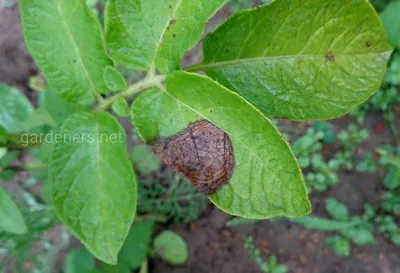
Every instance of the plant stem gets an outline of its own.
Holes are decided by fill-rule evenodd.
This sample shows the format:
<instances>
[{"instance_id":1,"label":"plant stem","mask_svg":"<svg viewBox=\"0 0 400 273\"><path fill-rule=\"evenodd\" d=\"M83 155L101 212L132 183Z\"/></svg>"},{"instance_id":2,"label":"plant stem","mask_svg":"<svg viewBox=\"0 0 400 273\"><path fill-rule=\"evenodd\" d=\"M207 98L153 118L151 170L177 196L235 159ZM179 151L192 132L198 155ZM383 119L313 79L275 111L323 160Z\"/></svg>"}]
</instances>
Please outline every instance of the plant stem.
<instances>
[{"instance_id":1,"label":"plant stem","mask_svg":"<svg viewBox=\"0 0 400 273\"><path fill-rule=\"evenodd\" d=\"M165 80L166 76L164 75L149 75L142 80L128 87L128 89L122 92L116 94L108 98L101 101L99 101L98 105L95 107L94 112L101 112L106 110L110 108L115 101L120 98L123 98L130 97L151 87L156 86Z\"/></svg>"},{"instance_id":2,"label":"plant stem","mask_svg":"<svg viewBox=\"0 0 400 273\"><path fill-rule=\"evenodd\" d=\"M201 71L204 66L201 62L200 64L197 64L183 68L184 71L190 72L194 72Z\"/></svg>"}]
</instances>

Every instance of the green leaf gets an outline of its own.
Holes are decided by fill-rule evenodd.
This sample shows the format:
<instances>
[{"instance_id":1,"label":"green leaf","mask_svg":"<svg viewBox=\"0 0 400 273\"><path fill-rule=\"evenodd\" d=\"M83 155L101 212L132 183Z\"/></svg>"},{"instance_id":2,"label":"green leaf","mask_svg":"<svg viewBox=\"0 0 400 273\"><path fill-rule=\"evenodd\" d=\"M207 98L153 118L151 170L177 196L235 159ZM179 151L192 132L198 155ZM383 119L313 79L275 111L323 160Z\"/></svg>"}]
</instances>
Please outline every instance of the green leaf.
<instances>
[{"instance_id":1,"label":"green leaf","mask_svg":"<svg viewBox=\"0 0 400 273\"><path fill-rule=\"evenodd\" d=\"M399 187L400 187L400 169L394 168L393 167L385 177L384 180L384 187L390 190L394 190Z\"/></svg>"},{"instance_id":2,"label":"green leaf","mask_svg":"<svg viewBox=\"0 0 400 273\"><path fill-rule=\"evenodd\" d=\"M377 243L373 234L370 230L363 228L357 228L359 229L355 229L354 235L350 237L353 241L355 243L358 245L369 245Z\"/></svg>"},{"instance_id":3,"label":"green leaf","mask_svg":"<svg viewBox=\"0 0 400 273\"><path fill-rule=\"evenodd\" d=\"M62 138L56 139L49 159L49 177L52 183L53 192L52 196L55 207L62 221L84 244L97 258L108 263L116 264L118 252L122 246L134 217L136 206L136 180L126 150L126 134L115 118L107 113L101 113L97 115L86 113L80 113L69 117L64 123L59 132Z\"/></svg>"},{"instance_id":4,"label":"green leaf","mask_svg":"<svg viewBox=\"0 0 400 273\"><path fill-rule=\"evenodd\" d=\"M380 15L380 17L382 21L386 31L389 40L392 45L393 46L399 50L400 50L400 30L399 17L398 19L400 12L400 1L391 1Z\"/></svg>"},{"instance_id":5,"label":"green leaf","mask_svg":"<svg viewBox=\"0 0 400 273\"><path fill-rule=\"evenodd\" d=\"M154 222L144 221L133 224L129 233L119 254L119 264L124 264L129 265L130 269L135 269L140 268L142 264L146 259L149 250L149 246L153 230Z\"/></svg>"},{"instance_id":6,"label":"green leaf","mask_svg":"<svg viewBox=\"0 0 400 273\"><path fill-rule=\"evenodd\" d=\"M78 104L69 101L64 98L54 91L47 87L44 92L44 103L45 107L49 114L53 119L59 123L61 123L71 115L78 112L82 112L86 110L86 108Z\"/></svg>"},{"instance_id":7,"label":"green leaf","mask_svg":"<svg viewBox=\"0 0 400 273\"><path fill-rule=\"evenodd\" d=\"M1 100L0 107L0 126L10 133L16 133L20 132L19 126L24 120L28 118L30 114L34 112L34 109L32 105L26 97L19 90L14 87L3 84L0 83L0 96Z\"/></svg>"},{"instance_id":8,"label":"green leaf","mask_svg":"<svg viewBox=\"0 0 400 273\"><path fill-rule=\"evenodd\" d=\"M0 232L5 232L15 234L24 234L28 232L28 230L23 217L17 205L8 194L1 186L0 189Z\"/></svg>"},{"instance_id":9,"label":"green leaf","mask_svg":"<svg viewBox=\"0 0 400 273\"><path fill-rule=\"evenodd\" d=\"M161 164L160 165L160 161L156 155L149 149L147 145L136 145L133 149L130 156L131 160L134 165L135 169L142 174L149 174L159 169Z\"/></svg>"},{"instance_id":10,"label":"green leaf","mask_svg":"<svg viewBox=\"0 0 400 273\"><path fill-rule=\"evenodd\" d=\"M179 69L180 59L184 53L193 47L200 38L205 24L212 15L224 4L226 0L170 0L158 1L140 0L136 1L128 0L109 0L106 9L106 39L107 45L116 61L130 69L147 71L154 67L163 72L170 72Z\"/></svg>"},{"instance_id":11,"label":"green leaf","mask_svg":"<svg viewBox=\"0 0 400 273\"><path fill-rule=\"evenodd\" d=\"M139 273L148 273L148 264L147 260L145 260L142 265Z\"/></svg>"},{"instance_id":12,"label":"green leaf","mask_svg":"<svg viewBox=\"0 0 400 273\"><path fill-rule=\"evenodd\" d=\"M168 230L163 232L156 237L154 241L154 249L157 254L162 258L169 263L174 265L181 264L185 263L188 257L188 248L186 243L180 235L174 232Z\"/></svg>"},{"instance_id":13,"label":"green leaf","mask_svg":"<svg viewBox=\"0 0 400 273\"><path fill-rule=\"evenodd\" d=\"M113 64L106 53L100 24L96 17L83 0L71 0L65 1L55 0L43 1L21 0L20 8L25 39L27 45L36 63L45 76L50 87L62 97L71 102L87 105L91 103L96 92L104 94L109 91L104 83L103 72L105 67Z\"/></svg>"},{"instance_id":14,"label":"green leaf","mask_svg":"<svg viewBox=\"0 0 400 273\"><path fill-rule=\"evenodd\" d=\"M340 202L333 198L329 198L326 202L326 207L327 211L331 217L335 220L339 220L348 221L349 219L349 214L348 209L346 205Z\"/></svg>"},{"instance_id":15,"label":"green leaf","mask_svg":"<svg viewBox=\"0 0 400 273\"><path fill-rule=\"evenodd\" d=\"M215 124L229 135L232 143L235 159L235 168L230 181L217 192L209 196L211 201L223 210L229 213L247 218L259 218L264 219L279 215L292 216L301 216L310 212L310 206L301 171L287 143L268 119L238 95L206 77L184 72L174 72L167 78L167 90L152 89L140 95L134 102L132 106L132 121L142 138L148 142L174 135L187 127L191 123L200 119L206 119Z\"/></svg>"},{"instance_id":16,"label":"green leaf","mask_svg":"<svg viewBox=\"0 0 400 273\"><path fill-rule=\"evenodd\" d=\"M200 64L186 70L191 71L203 71L223 85L241 95L268 116L275 116L298 120L322 120L341 116L357 105L362 103L378 90L384 76L387 64L392 51L378 17L370 4L364 0L280 0L258 8L237 13L214 32L207 36L203 45L204 61Z\"/></svg>"},{"instance_id":17,"label":"green leaf","mask_svg":"<svg viewBox=\"0 0 400 273\"><path fill-rule=\"evenodd\" d=\"M119 91L124 90L127 88L127 84L124 78L114 67L108 66L107 66L104 71L104 80L107 87L112 91Z\"/></svg>"},{"instance_id":18,"label":"green leaf","mask_svg":"<svg viewBox=\"0 0 400 273\"><path fill-rule=\"evenodd\" d=\"M86 273L91 272L91 270L95 269L95 259L93 255L85 248L70 251L66 257L64 267L64 272L67 273Z\"/></svg>"},{"instance_id":19,"label":"green leaf","mask_svg":"<svg viewBox=\"0 0 400 273\"><path fill-rule=\"evenodd\" d=\"M332 236L334 237L329 237L325 238L325 243L328 247L332 248L335 253L342 257L349 257L351 253L351 247L349 242L347 239L340 236Z\"/></svg>"},{"instance_id":20,"label":"green leaf","mask_svg":"<svg viewBox=\"0 0 400 273\"><path fill-rule=\"evenodd\" d=\"M120 98L115 101L114 102L112 106L113 111L118 115L122 117L128 117L129 115L129 107L127 101L124 99L126 98Z\"/></svg>"}]
</instances>

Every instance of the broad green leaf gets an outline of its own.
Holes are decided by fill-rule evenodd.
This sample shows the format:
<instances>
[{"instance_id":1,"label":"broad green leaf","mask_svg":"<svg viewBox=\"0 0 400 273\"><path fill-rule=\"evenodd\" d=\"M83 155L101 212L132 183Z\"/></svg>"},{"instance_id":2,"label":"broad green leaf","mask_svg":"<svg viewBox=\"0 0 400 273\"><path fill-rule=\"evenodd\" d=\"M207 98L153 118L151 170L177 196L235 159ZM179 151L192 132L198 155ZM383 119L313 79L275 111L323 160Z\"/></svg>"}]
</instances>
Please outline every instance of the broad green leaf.
<instances>
[{"instance_id":1,"label":"broad green leaf","mask_svg":"<svg viewBox=\"0 0 400 273\"><path fill-rule=\"evenodd\" d=\"M95 259L93 255L85 248L70 251L66 257L64 265L64 272L67 273L87 273L91 272L91 270L95 269Z\"/></svg>"},{"instance_id":2,"label":"broad green leaf","mask_svg":"<svg viewBox=\"0 0 400 273\"><path fill-rule=\"evenodd\" d=\"M349 214L348 209L346 205L340 202L333 198L329 198L326 203L326 208L329 214L334 220L347 221L349 220Z\"/></svg>"},{"instance_id":3,"label":"broad green leaf","mask_svg":"<svg viewBox=\"0 0 400 273\"><path fill-rule=\"evenodd\" d=\"M365 0L279 0L258 8L237 13L214 32L207 36L203 44L204 58L202 64L186 69L190 71L203 71L223 85L241 95L268 116L275 116L298 120L322 120L341 116L357 105L363 102L376 92L381 84L392 49L388 43L381 23L371 5Z\"/></svg>"},{"instance_id":4,"label":"broad green leaf","mask_svg":"<svg viewBox=\"0 0 400 273\"><path fill-rule=\"evenodd\" d=\"M123 90L127 88L127 84L125 80L121 74L114 68L115 67L107 66L104 71L104 80L107 87L112 91L119 91Z\"/></svg>"},{"instance_id":5,"label":"broad green leaf","mask_svg":"<svg viewBox=\"0 0 400 273\"><path fill-rule=\"evenodd\" d=\"M400 7L400 1L396 0L395 1L391 1L385 8L383 12L379 15L382 21L384 26L390 42L392 46L400 50L400 25L399 21Z\"/></svg>"},{"instance_id":6,"label":"broad green leaf","mask_svg":"<svg viewBox=\"0 0 400 273\"><path fill-rule=\"evenodd\" d=\"M28 230L23 217L17 205L8 194L1 186L0 188L0 232L3 232L15 234L25 234Z\"/></svg>"},{"instance_id":7,"label":"broad green leaf","mask_svg":"<svg viewBox=\"0 0 400 273\"><path fill-rule=\"evenodd\" d=\"M129 69L147 71L154 67L163 72L170 72L179 69L180 59L184 53L193 47L200 38L207 20L227 1L225 0L109 0L106 9L106 38L107 46L110 50L115 60Z\"/></svg>"},{"instance_id":8,"label":"broad green leaf","mask_svg":"<svg viewBox=\"0 0 400 273\"><path fill-rule=\"evenodd\" d=\"M149 251L149 246L153 230L154 222L150 222L142 221L143 222L138 222L132 225L131 229L128 236L125 241L123 246L119 254L119 264L123 264L128 265L131 269L135 269L140 268L142 264L146 259L147 255Z\"/></svg>"},{"instance_id":9,"label":"broad green leaf","mask_svg":"<svg viewBox=\"0 0 400 273\"><path fill-rule=\"evenodd\" d=\"M182 72L174 72L167 78L167 90L153 89L141 94L134 102L132 106L132 121L142 138L148 142L174 135L187 127L192 122L202 119L206 119L215 124L229 135L233 146L235 161L235 167L230 181L217 192L210 196L210 200L220 208L228 213L248 218L268 218L279 215L292 216L302 216L311 211L301 171L287 143L268 119L241 97L208 78L203 76Z\"/></svg>"},{"instance_id":10,"label":"broad green leaf","mask_svg":"<svg viewBox=\"0 0 400 273\"><path fill-rule=\"evenodd\" d=\"M50 87L62 97L69 101L87 105L91 103L96 93L105 93L109 91L105 85L103 75L104 68L112 63L106 53L100 24L97 19L84 0L70 0L66 1L56 0L43 1L39 0L21 0L20 8L25 39L28 47L36 63L45 76Z\"/></svg>"},{"instance_id":11,"label":"broad green leaf","mask_svg":"<svg viewBox=\"0 0 400 273\"><path fill-rule=\"evenodd\" d=\"M0 96L1 100L0 107L0 124L4 129L10 133L16 133L20 132L20 124L29 117L29 115L33 113L34 109L32 105L26 97L19 90L14 87L3 84L0 83Z\"/></svg>"},{"instance_id":12,"label":"broad green leaf","mask_svg":"<svg viewBox=\"0 0 400 273\"><path fill-rule=\"evenodd\" d=\"M156 237L154 241L154 249L157 254L166 261L171 264L175 265L182 264L187 260L188 256L188 247L186 243L180 235L172 231L167 230L163 232Z\"/></svg>"},{"instance_id":13,"label":"broad green leaf","mask_svg":"<svg viewBox=\"0 0 400 273\"><path fill-rule=\"evenodd\" d=\"M87 110L86 108L81 105L69 101L47 87L44 92L44 105L47 111L52 118L59 123L61 123L71 115L80 112Z\"/></svg>"},{"instance_id":14,"label":"broad green leaf","mask_svg":"<svg viewBox=\"0 0 400 273\"><path fill-rule=\"evenodd\" d=\"M131 153L130 158L133 164L135 169L142 174L149 174L159 169L161 165L160 161L156 155L151 151L147 145L136 145L133 149Z\"/></svg>"},{"instance_id":15,"label":"broad green leaf","mask_svg":"<svg viewBox=\"0 0 400 273\"><path fill-rule=\"evenodd\" d=\"M112 108L114 112L118 115L122 117L128 117L129 115L129 107L127 101L126 102L125 98L119 98L112 104Z\"/></svg>"},{"instance_id":16,"label":"broad green leaf","mask_svg":"<svg viewBox=\"0 0 400 273\"><path fill-rule=\"evenodd\" d=\"M59 134L61 138L55 139L49 162L49 177L52 183L53 192L52 196L54 205L62 221L84 244L97 258L111 264L117 264L117 255L128 233L135 214L136 204L136 180L126 150L126 134L115 118L107 113L102 113L95 115L87 113L79 113L68 118L61 127Z\"/></svg>"}]
</instances>

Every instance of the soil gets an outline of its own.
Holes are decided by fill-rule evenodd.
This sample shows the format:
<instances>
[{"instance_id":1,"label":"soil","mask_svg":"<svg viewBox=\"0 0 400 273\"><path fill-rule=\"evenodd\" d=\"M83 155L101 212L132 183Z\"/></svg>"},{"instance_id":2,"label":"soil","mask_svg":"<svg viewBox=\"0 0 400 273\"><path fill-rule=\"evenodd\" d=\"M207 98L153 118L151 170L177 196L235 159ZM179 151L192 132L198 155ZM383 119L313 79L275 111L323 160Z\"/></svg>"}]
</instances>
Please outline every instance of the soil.
<instances>
[{"instance_id":1,"label":"soil","mask_svg":"<svg viewBox=\"0 0 400 273\"><path fill-rule=\"evenodd\" d=\"M400 273L400 250L391 243L381 236L377 236L377 244L371 246L361 247L353 246L352 255L348 258L340 258L324 246L324 238L331 233L307 230L300 226L292 224L287 220L273 221L264 221L232 228L227 228L225 224L232 217L209 204L208 209L201 214L198 220L185 226L178 225L159 226L158 230L170 228L182 235L189 245L190 254L187 263L182 266L171 266L158 259L151 261L150 272L177 273L261 273L260 269L249 257L247 250L243 248L242 235L250 235L254 237L256 246L261 250L262 256L266 258L271 255L276 255L281 263L289 265L289 272L302 273ZM0 81L21 88L30 97L33 92L27 87L29 77L38 72L25 46L22 35L17 1L0 0ZM383 197L382 175L372 175L355 172L340 173L340 183L323 194L312 194L313 216L327 216L324 204L327 198L334 197L348 205L353 216L362 213L364 202L375 204ZM393 142L393 137L388 128L384 128L383 132L377 134L375 129L382 121L382 117L375 115L370 115L366 122L366 127L370 132L371 137L366 145L360 148L361 155L365 149L371 150L379 145ZM215 16L207 27L208 32L213 29L229 15L229 9L224 9ZM185 57L184 67L191 62L201 60L200 46L199 45ZM346 118L331 121L337 130L346 128L350 121ZM289 126L294 126L301 131L306 125L292 122Z\"/></svg>"}]
</instances>

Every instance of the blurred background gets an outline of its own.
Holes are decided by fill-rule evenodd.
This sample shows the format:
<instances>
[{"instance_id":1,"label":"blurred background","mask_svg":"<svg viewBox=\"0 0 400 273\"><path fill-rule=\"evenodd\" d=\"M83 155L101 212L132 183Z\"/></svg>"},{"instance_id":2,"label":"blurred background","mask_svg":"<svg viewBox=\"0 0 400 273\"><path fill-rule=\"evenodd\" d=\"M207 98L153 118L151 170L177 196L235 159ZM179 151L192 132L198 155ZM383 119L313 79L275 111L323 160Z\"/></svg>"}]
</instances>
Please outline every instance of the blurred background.
<instances>
[{"instance_id":1,"label":"blurred background","mask_svg":"<svg viewBox=\"0 0 400 273\"><path fill-rule=\"evenodd\" d=\"M103 273L153 272L160 273L289 273L400 273L400 0L376 0L371 2L379 13L395 50L381 88L369 101L351 111L349 115L327 122L311 122L299 123L286 120L273 120L290 143L303 170L313 207L312 215L297 219L279 218L261 221L254 221L233 217L217 209L202 195L194 190L188 181L161 163L139 139L128 119L120 118L128 133L128 147L132 164L139 176L138 215L120 254L118 266L110 266L97 261L61 224L49 203L46 164L43 155L45 148L34 147L27 149L0 148L0 203L11 198L18 205L29 231L25 234L13 234L2 229L6 219L0 215L0 273L26 272ZM62 109L43 109L41 98L47 84L26 50L22 35L17 0L0 0L0 89L14 87L27 98L36 109L15 109L26 128L38 133L50 131L54 124L46 111L62 111ZM230 0L226 6L215 15L207 26L206 32L212 31L234 12L271 1ZM184 66L202 60L200 43L184 57ZM105 0L86 0L102 23ZM121 70L131 84L144 76L140 73L134 73ZM0 115L8 114L1 110L0 97Z\"/></svg>"}]
</instances>

